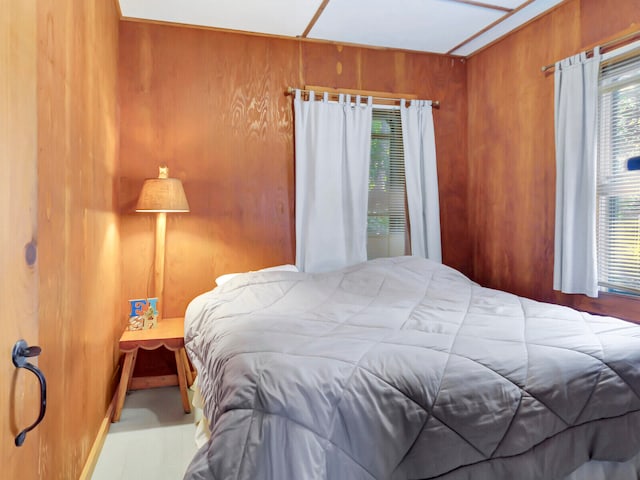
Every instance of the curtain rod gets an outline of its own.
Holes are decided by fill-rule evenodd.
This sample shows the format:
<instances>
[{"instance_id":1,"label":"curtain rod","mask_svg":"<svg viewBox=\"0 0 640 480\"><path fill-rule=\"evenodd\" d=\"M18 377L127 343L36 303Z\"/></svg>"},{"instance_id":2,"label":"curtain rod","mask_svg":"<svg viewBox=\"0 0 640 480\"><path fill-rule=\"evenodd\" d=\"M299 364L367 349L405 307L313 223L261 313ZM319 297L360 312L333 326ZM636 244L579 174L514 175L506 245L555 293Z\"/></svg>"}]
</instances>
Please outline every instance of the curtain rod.
<instances>
[{"instance_id":1,"label":"curtain rod","mask_svg":"<svg viewBox=\"0 0 640 480\"><path fill-rule=\"evenodd\" d=\"M629 42L636 39L636 37L640 38L640 30L639 30L620 37L604 43L600 47L602 51L608 48ZM550 69L555 68L555 63L547 65L541 67L541 71L545 72ZM589 54L593 54L593 49L588 49L586 52Z\"/></svg>"},{"instance_id":2,"label":"curtain rod","mask_svg":"<svg viewBox=\"0 0 640 480\"><path fill-rule=\"evenodd\" d=\"M314 89L298 89L294 87L288 86L285 92L286 95L293 95L297 89L303 93L308 93L312 91L318 93L327 93L333 95L345 94L354 95L359 95L363 97L371 96L373 99L386 101L389 102L396 102L400 101L404 97L387 97L372 95L367 95L367 92L356 93L356 91L352 91L346 90L342 92L338 90L334 91L330 90ZM433 109L440 109L440 101L431 101Z\"/></svg>"}]
</instances>

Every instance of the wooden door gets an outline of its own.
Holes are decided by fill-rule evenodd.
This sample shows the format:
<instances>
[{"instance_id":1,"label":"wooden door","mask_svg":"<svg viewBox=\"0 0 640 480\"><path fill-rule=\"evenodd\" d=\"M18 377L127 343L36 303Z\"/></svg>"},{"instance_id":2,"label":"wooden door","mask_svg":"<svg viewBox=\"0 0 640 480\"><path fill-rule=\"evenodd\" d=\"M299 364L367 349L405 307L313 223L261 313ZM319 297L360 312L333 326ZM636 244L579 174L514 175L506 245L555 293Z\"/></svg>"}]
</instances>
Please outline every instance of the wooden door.
<instances>
[{"instance_id":1,"label":"wooden door","mask_svg":"<svg viewBox=\"0 0 640 480\"><path fill-rule=\"evenodd\" d=\"M32 424L39 414L39 383L35 376L24 369L15 369L11 359L12 347L18 339L25 339L30 346L38 343L37 303L38 295L37 246L37 120L36 89L36 0L0 0L0 465L2 478L38 479L39 437L38 428L28 434L22 447L15 447L14 439L18 432ZM31 363L37 364L37 359L32 359Z\"/></svg>"}]
</instances>

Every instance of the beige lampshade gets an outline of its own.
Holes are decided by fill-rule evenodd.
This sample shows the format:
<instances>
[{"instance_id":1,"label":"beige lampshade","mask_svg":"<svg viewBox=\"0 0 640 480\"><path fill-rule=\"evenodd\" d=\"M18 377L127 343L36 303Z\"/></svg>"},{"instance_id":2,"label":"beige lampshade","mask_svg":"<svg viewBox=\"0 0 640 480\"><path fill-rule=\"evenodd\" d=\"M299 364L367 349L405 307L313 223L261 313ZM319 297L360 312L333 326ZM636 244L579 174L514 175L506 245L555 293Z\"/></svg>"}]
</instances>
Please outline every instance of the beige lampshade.
<instances>
[{"instance_id":1,"label":"beige lampshade","mask_svg":"<svg viewBox=\"0 0 640 480\"><path fill-rule=\"evenodd\" d=\"M159 178L145 179L136 207L136 212L189 212L189 205L181 181L176 178L168 178L168 167L160 167Z\"/></svg>"}]
</instances>

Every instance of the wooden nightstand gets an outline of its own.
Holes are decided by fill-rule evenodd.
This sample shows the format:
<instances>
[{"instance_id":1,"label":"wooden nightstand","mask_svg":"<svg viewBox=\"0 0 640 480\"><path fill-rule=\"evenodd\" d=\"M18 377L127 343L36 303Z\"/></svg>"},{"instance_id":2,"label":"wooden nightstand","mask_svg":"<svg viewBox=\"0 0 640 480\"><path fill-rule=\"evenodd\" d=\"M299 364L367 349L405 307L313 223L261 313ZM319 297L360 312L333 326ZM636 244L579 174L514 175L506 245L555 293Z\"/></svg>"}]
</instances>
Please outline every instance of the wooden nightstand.
<instances>
[{"instance_id":1,"label":"wooden nightstand","mask_svg":"<svg viewBox=\"0 0 640 480\"><path fill-rule=\"evenodd\" d=\"M160 319L156 328L134 331L125 331L120 338L119 345L120 351L125 353L124 364L117 394L117 401L112 422L118 422L123 408L126 393L130 386L137 355L138 349L152 350L163 347L174 352L176 362L178 382L180 388L184 412L189 414L191 410L188 396L187 389L194 382L184 346L184 319L181 317Z\"/></svg>"}]
</instances>

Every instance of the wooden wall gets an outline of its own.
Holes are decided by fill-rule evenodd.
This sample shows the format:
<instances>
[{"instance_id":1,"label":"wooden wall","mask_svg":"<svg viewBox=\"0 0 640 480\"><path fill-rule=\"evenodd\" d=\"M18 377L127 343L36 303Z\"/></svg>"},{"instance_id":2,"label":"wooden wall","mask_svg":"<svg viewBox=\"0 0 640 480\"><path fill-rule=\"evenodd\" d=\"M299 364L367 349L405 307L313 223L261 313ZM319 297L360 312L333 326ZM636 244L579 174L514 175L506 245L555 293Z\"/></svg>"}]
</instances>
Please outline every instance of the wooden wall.
<instances>
[{"instance_id":1,"label":"wooden wall","mask_svg":"<svg viewBox=\"0 0 640 480\"><path fill-rule=\"evenodd\" d=\"M153 216L131 213L143 178L157 176L157 165L166 162L172 175L182 179L191 207L191 213L168 215L165 302L165 316L182 315L190 299L213 287L216 275L295 261L294 198L294 156L292 102L284 93L287 86L317 85L414 94L442 101L442 108L434 114L440 186L444 262L469 273L471 246L467 237L466 66L459 60L443 56L361 48L124 21L120 26L120 88L121 124L120 169L122 222L123 278L125 298L137 298L146 295L153 250Z\"/></svg>"},{"instance_id":2,"label":"wooden wall","mask_svg":"<svg viewBox=\"0 0 640 480\"><path fill-rule=\"evenodd\" d=\"M555 183L553 74L541 74L541 67L623 34L640 29L640 3L636 0L618 0L611 2L596 0L569 0L551 12L468 60L468 144L470 171L469 176L469 233L472 240L473 278L482 284L540 300L560 303L588 310L640 321L640 301L605 295L595 301L581 295L563 295L552 290L553 270Z\"/></svg>"},{"instance_id":3,"label":"wooden wall","mask_svg":"<svg viewBox=\"0 0 640 480\"><path fill-rule=\"evenodd\" d=\"M37 18L38 190L38 235L40 280L39 295L40 338L42 349L40 364L48 379L48 411L41 428L41 454L39 479L74 479L79 477L113 392L112 381L118 356L117 343L122 326L118 309L122 300L120 278L119 222L115 198L118 145L117 73L118 47L118 14L115 1L57 0L37 0Z\"/></svg>"}]
</instances>

